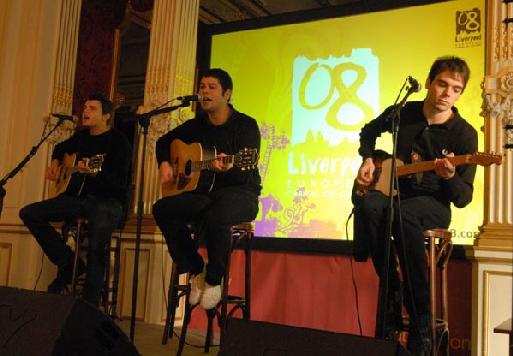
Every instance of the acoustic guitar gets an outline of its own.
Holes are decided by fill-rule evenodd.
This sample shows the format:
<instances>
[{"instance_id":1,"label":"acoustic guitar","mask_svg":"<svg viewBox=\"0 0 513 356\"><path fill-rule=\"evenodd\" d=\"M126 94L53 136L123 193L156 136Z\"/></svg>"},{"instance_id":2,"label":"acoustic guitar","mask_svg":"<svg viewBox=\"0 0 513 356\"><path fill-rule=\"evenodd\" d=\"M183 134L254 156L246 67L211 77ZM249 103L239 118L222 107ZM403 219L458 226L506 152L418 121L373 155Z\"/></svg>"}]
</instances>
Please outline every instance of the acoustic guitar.
<instances>
[{"instance_id":1,"label":"acoustic guitar","mask_svg":"<svg viewBox=\"0 0 513 356\"><path fill-rule=\"evenodd\" d=\"M257 149L253 148L244 148L234 155L229 155L222 157L217 157L215 149L204 148L200 143L195 143L187 144L177 138L171 142L170 149L170 163L173 167L174 177L172 181L162 184L162 194L164 197L177 195L189 191L209 192L213 186L215 178L214 172L208 170L211 163L215 160L220 159L225 163L233 163L234 166L244 170L256 168L259 159Z\"/></svg>"},{"instance_id":2,"label":"acoustic guitar","mask_svg":"<svg viewBox=\"0 0 513 356\"><path fill-rule=\"evenodd\" d=\"M66 191L74 174L80 171L78 170L77 153L70 154L65 153L61 164L59 168L59 173L57 179L49 186L49 197L52 198ZM91 158L84 158L85 166L91 170L87 175L95 175L101 172L102 167L106 154L93 155Z\"/></svg>"},{"instance_id":3,"label":"acoustic guitar","mask_svg":"<svg viewBox=\"0 0 513 356\"><path fill-rule=\"evenodd\" d=\"M373 179L370 186L361 186L355 181L355 185L353 189L353 201L356 197L363 197L367 191L372 190L380 191L387 196L390 196L390 173L392 169L392 158L383 158L381 153L380 157L373 157L375 168ZM492 164L501 164L502 160L502 156L498 154L481 153L477 152L470 154L459 155L452 157L445 157L455 166L466 164L474 164L484 166L489 166ZM396 169L398 177L410 175L417 173L434 170L435 166L435 161L422 161L405 165L400 159L396 159ZM394 190L393 195L397 194Z\"/></svg>"}]
</instances>

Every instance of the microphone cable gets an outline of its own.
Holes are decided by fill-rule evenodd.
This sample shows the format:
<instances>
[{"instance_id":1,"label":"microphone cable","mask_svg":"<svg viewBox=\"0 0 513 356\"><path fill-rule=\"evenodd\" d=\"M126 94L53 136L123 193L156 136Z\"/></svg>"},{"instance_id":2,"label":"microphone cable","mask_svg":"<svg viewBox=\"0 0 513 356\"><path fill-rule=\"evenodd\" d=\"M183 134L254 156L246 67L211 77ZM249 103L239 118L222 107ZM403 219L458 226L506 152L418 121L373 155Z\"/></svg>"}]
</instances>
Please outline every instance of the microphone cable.
<instances>
[{"instance_id":1,"label":"microphone cable","mask_svg":"<svg viewBox=\"0 0 513 356\"><path fill-rule=\"evenodd\" d=\"M359 331L359 335L363 337L361 318L360 316L359 299L358 289L354 272L354 268L353 261L354 257L351 255L349 259L351 274L352 283L355 297L356 310L357 320ZM345 226L346 232L346 240L349 241L349 236L348 225L351 218L354 214L354 206L347 218ZM353 245L354 243L354 238L353 240Z\"/></svg>"}]
</instances>

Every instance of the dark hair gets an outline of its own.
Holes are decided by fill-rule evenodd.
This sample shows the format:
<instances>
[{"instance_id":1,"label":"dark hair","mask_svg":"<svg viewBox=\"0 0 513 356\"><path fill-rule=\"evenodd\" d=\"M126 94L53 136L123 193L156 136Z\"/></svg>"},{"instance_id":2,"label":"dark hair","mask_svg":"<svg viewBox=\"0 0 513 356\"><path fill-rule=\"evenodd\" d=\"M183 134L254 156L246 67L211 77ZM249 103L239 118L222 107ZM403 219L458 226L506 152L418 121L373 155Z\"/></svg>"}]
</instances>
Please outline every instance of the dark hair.
<instances>
[{"instance_id":1,"label":"dark hair","mask_svg":"<svg viewBox=\"0 0 513 356\"><path fill-rule=\"evenodd\" d=\"M91 100L98 101L101 103L102 107L102 115L110 114L112 118L113 103L107 98L107 97L100 93L96 93L89 95L86 100Z\"/></svg>"},{"instance_id":2,"label":"dark hair","mask_svg":"<svg viewBox=\"0 0 513 356\"><path fill-rule=\"evenodd\" d=\"M217 78L221 84L223 95L228 89L231 90L233 89L233 83L232 79L228 73L224 70L219 68L212 68L214 69L209 69L202 77L202 78L209 77Z\"/></svg>"},{"instance_id":3,"label":"dark hair","mask_svg":"<svg viewBox=\"0 0 513 356\"><path fill-rule=\"evenodd\" d=\"M454 56L444 56L436 59L432 65L428 77L430 82L432 82L438 74L444 71L448 70L455 73L458 73L462 76L464 83L463 91L464 90L470 77L470 70L466 62L462 59L458 57Z\"/></svg>"}]
</instances>

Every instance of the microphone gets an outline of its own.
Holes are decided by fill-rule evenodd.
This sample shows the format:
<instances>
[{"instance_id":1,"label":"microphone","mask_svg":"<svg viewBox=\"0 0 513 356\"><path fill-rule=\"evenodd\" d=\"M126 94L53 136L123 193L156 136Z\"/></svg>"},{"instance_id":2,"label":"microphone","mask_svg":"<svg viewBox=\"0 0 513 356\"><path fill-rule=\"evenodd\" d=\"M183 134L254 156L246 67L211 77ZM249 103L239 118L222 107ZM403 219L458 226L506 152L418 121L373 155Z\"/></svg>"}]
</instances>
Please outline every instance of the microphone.
<instances>
[{"instance_id":1,"label":"microphone","mask_svg":"<svg viewBox=\"0 0 513 356\"><path fill-rule=\"evenodd\" d=\"M422 85L414 78L412 76L408 76L407 79L411 88L412 92L418 92L422 89Z\"/></svg>"},{"instance_id":2,"label":"microphone","mask_svg":"<svg viewBox=\"0 0 513 356\"><path fill-rule=\"evenodd\" d=\"M191 95L181 96L177 97L177 100L186 101L186 102L193 101L201 101L203 98L199 95L197 94L193 94L195 95Z\"/></svg>"},{"instance_id":3,"label":"microphone","mask_svg":"<svg viewBox=\"0 0 513 356\"><path fill-rule=\"evenodd\" d=\"M70 121L74 123L76 122L76 118L75 116L58 113L51 113L50 115L64 121Z\"/></svg>"}]
</instances>

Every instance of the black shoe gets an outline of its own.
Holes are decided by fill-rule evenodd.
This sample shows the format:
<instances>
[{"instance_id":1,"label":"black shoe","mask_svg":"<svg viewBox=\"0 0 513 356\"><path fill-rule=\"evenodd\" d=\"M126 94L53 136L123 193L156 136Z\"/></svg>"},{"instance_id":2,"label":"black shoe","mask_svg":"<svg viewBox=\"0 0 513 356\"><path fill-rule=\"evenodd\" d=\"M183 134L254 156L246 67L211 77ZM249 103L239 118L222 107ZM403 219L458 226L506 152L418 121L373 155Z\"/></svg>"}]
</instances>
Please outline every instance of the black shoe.
<instances>
[{"instance_id":1,"label":"black shoe","mask_svg":"<svg viewBox=\"0 0 513 356\"><path fill-rule=\"evenodd\" d=\"M48 292L54 294L67 294L68 290L68 284L72 282L67 282L67 280L58 275L48 286Z\"/></svg>"},{"instance_id":2,"label":"black shoe","mask_svg":"<svg viewBox=\"0 0 513 356\"><path fill-rule=\"evenodd\" d=\"M417 321L411 321L410 326L410 331L408 336L407 347L410 352L414 355L419 356L427 356L431 355L432 342L431 337L431 323L429 314L420 315Z\"/></svg>"}]
</instances>

